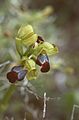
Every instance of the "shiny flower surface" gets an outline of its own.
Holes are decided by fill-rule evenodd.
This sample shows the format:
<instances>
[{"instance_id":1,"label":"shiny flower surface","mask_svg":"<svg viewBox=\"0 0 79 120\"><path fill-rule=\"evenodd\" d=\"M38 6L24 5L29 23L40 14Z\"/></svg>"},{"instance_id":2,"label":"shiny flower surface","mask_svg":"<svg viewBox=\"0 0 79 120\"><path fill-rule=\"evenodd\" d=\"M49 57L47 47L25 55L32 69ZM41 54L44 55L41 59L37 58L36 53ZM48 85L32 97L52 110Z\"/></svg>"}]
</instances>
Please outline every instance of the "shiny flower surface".
<instances>
[{"instance_id":1,"label":"shiny flower surface","mask_svg":"<svg viewBox=\"0 0 79 120\"><path fill-rule=\"evenodd\" d=\"M19 81L23 80L27 72L27 70L22 70L24 69L20 66L14 66L11 70L11 71L7 73L7 77L9 81L9 82L14 83L17 81Z\"/></svg>"}]
</instances>

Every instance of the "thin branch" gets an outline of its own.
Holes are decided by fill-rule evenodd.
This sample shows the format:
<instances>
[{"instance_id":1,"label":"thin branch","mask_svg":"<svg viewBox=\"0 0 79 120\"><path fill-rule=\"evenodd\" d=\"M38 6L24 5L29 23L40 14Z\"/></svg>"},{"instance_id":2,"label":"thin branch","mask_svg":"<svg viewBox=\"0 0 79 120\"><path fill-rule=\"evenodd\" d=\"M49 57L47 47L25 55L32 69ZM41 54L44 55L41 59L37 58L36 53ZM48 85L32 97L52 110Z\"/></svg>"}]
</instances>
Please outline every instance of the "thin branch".
<instances>
[{"instance_id":1,"label":"thin branch","mask_svg":"<svg viewBox=\"0 0 79 120\"><path fill-rule=\"evenodd\" d=\"M23 86L27 92L35 96L38 101L40 98L43 99L45 99L39 95L36 94L38 93L36 93L30 88L29 83L28 81L26 85L23 85ZM50 97L46 97L46 101L55 100L60 100L62 98L60 97L56 97L52 98ZM22 87L20 85L17 86Z\"/></svg>"},{"instance_id":2,"label":"thin branch","mask_svg":"<svg viewBox=\"0 0 79 120\"><path fill-rule=\"evenodd\" d=\"M39 98L40 97L27 86L26 89L27 91L35 96L38 101Z\"/></svg>"},{"instance_id":3,"label":"thin branch","mask_svg":"<svg viewBox=\"0 0 79 120\"><path fill-rule=\"evenodd\" d=\"M35 96L37 100L42 99L43 99L45 98L39 95L31 89L31 84L27 81L26 77L23 84L15 84L19 87L22 87L29 93ZM46 97L46 101L55 100L60 100L62 98L60 97L51 97L53 98L49 97ZM26 82L26 83L25 84L25 82Z\"/></svg>"},{"instance_id":4,"label":"thin branch","mask_svg":"<svg viewBox=\"0 0 79 120\"><path fill-rule=\"evenodd\" d=\"M27 86L26 87L26 91L30 93L31 94L33 94L36 98L38 101L41 97L41 99L45 99L44 98L38 95L36 95L38 94L33 91ZM62 98L60 97L56 97L52 98L50 97L46 97L46 101L55 100L60 100Z\"/></svg>"},{"instance_id":5,"label":"thin branch","mask_svg":"<svg viewBox=\"0 0 79 120\"><path fill-rule=\"evenodd\" d=\"M47 97L46 99L47 101L52 100L60 100L61 98L62 97L58 97L50 98L52 97Z\"/></svg>"}]
</instances>

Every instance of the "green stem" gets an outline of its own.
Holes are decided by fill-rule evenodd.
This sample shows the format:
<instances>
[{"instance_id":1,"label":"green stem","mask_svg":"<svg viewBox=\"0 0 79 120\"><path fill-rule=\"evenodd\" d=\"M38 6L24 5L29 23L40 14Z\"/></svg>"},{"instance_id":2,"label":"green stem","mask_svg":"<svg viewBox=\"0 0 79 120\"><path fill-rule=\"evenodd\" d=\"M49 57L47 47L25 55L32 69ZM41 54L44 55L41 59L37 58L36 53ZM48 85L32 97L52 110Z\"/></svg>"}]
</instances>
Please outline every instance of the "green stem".
<instances>
[{"instance_id":1,"label":"green stem","mask_svg":"<svg viewBox=\"0 0 79 120\"><path fill-rule=\"evenodd\" d=\"M0 102L0 113L2 113L6 111L10 101L11 96L12 96L16 89L16 86L14 85L10 85L10 86L6 92L3 98Z\"/></svg>"}]
</instances>

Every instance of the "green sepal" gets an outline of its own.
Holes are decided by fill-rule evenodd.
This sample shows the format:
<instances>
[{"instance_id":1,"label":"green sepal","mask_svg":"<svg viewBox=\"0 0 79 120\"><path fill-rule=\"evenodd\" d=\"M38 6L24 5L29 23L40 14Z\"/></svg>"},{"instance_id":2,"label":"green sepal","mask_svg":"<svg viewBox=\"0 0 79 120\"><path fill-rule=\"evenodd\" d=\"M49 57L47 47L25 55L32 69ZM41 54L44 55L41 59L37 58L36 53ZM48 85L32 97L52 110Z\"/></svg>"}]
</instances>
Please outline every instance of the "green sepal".
<instances>
[{"instance_id":1,"label":"green sepal","mask_svg":"<svg viewBox=\"0 0 79 120\"><path fill-rule=\"evenodd\" d=\"M32 59L28 59L26 62L25 66L28 70L27 75L26 76L28 80L32 80L37 78L37 72L35 63Z\"/></svg>"},{"instance_id":2,"label":"green sepal","mask_svg":"<svg viewBox=\"0 0 79 120\"><path fill-rule=\"evenodd\" d=\"M16 38L21 40L23 45L26 45L24 46L28 47L35 43L37 39L38 35L34 33L33 29L31 25L26 25L28 26L21 26L19 30Z\"/></svg>"},{"instance_id":3,"label":"green sepal","mask_svg":"<svg viewBox=\"0 0 79 120\"><path fill-rule=\"evenodd\" d=\"M37 73L36 69L34 69L28 72L27 73L26 77L27 77L28 80L35 80L37 77Z\"/></svg>"},{"instance_id":4,"label":"green sepal","mask_svg":"<svg viewBox=\"0 0 79 120\"><path fill-rule=\"evenodd\" d=\"M38 34L33 34L33 35L28 37L27 39L23 39L22 41L23 45L27 47L33 45L36 41L38 36L36 35Z\"/></svg>"},{"instance_id":5,"label":"green sepal","mask_svg":"<svg viewBox=\"0 0 79 120\"><path fill-rule=\"evenodd\" d=\"M37 56L37 55L45 53L48 55L52 55L58 53L58 49L57 46L54 45L47 42L43 42L43 43L38 45L35 49L33 53L33 54Z\"/></svg>"},{"instance_id":6,"label":"green sepal","mask_svg":"<svg viewBox=\"0 0 79 120\"><path fill-rule=\"evenodd\" d=\"M26 76L28 80L32 80L37 78L37 74L36 65L33 59L30 59L25 56L24 56L21 61L20 64L23 66L27 69L27 73Z\"/></svg>"},{"instance_id":7,"label":"green sepal","mask_svg":"<svg viewBox=\"0 0 79 120\"><path fill-rule=\"evenodd\" d=\"M31 25L24 26L22 25L18 31L17 37L21 39L24 39L24 37L29 37L30 34L33 34L33 29Z\"/></svg>"}]
</instances>

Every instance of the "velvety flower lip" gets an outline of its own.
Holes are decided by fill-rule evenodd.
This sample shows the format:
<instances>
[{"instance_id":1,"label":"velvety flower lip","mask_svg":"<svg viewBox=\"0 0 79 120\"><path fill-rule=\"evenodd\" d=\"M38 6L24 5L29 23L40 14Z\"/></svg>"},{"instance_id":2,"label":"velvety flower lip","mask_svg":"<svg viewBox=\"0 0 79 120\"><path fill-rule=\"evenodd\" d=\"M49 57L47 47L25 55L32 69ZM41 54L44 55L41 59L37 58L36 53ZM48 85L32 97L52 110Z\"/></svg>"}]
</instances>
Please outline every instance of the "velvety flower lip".
<instances>
[{"instance_id":1,"label":"velvety flower lip","mask_svg":"<svg viewBox=\"0 0 79 120\"><path fill-rule=\"evenodd\" d=\"M7 79L10 81L8 82L15 83L18 79L18 73L17 73L13 71L7 73Z\"/></svg>"},{"instance_id":2,"label":"velvety flower lip","mask_svg":"<svg viewBox=\"0 0 79 120\"><path fill-rule=\"evenodd\" d=\"M49 62L45 62L42 66L41 68L41 72L48 72L50 70L50 66Z\"/></svg>"},{"instance_id":3,"label":"velvety flower lip","mask_svg":"<svg viewBox=\"0 0 79 120\"><path fill-rule=\"evenodd\" d=\"M11 70L11 71L7 73L7 80L8 78L9 82L14 83L17 81L19 81L23 80L27 72L27 70L22 70L24 69L20 66L14 66Z\"/></svg>"}]
</instances>

